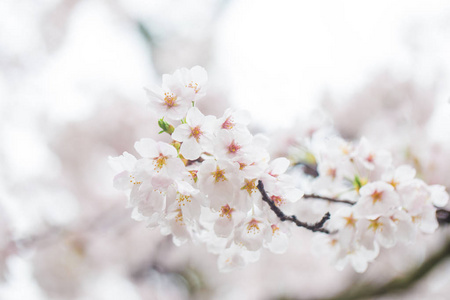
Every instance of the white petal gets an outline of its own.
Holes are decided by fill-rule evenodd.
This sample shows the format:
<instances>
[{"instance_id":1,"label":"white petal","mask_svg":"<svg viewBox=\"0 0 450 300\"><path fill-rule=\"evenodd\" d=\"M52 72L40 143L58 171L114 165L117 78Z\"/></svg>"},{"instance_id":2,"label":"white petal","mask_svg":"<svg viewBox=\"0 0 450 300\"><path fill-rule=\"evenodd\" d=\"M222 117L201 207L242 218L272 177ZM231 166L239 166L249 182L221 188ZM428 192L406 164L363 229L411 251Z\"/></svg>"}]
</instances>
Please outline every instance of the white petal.
<instances>
[{"instance_id":1,"label":"white petal","mask_svg":"<svg viewBox=\"0 0 450 300\"><path fill-rule=\"evenodd\" d=\"M185 158L190 160L194 160L198 158L201 155L202 151L202 147L193 139L189 139L185 141L184 141L182 145L181 144L180 152L183 156Z\"/></svg>"},{"instance_id":2,"label":"white petal","mask_svg":"<svg viewBox=\"0 0 450 300\"><path fill-rule=\"evenodd\" d=\"M162 100L164 92L162 88L156 85L152 84L149 88L145 88L146 93L147 91L147 96L149 97L150 101L156 101L160 102Z\"/></svg>"},{"instance_id":3,"label":"white petal","mask_svg":"<svg viewBox=\"0 0 450 300\"><path fill-rule=\"evenodd\" d=\"M208 115L204 117L202 125L202 131L209 133L212 133L214 130L217 118L216 117L211 115Z\"/></svg>"},{"instance_id":4,"label":"white petal","mask_svg":"<svg viewBox=\"0 0 450 300\"><path fill-rule=\"evenodd\" d=\"M352 266L355 270L356 272L361 273L365 272L367 270L368 264L367 260L361 255L360 255L357 253L356 253L350 256L350 262Z\"/></svg>"},{"instance_id":5,"label":"white petal","mask_svg":"<svg viewBox=\"0 0 450 300\"><path fill-rule=\"evenodd\" d=\"M162 142L159 142L158 141L157 146L159 149L159 153L160 151L164 156L174 157L177 157L178 155L177 151L174 146L171 145L167 143ZM158 155L156 156L159 156L159 154L158 152Z\"/></svg>"},{"instance_id":6,"label":"white petal","mask_svg":"<svg viewBox=\"0 0 450 300\"><path fill-rule=\"evenodd\" d=\"M289 240L288 236L284 232L280 232L280 230L278 230L272 235L272 240L267 246L270 251L274 253L281 254L285 252L288 248L289 244Z\"/></svg>"},{"instance_id":7,"label":"white petal","mask_svg":"<svg viewBox=\"0 0 450 300\"><path fill-rule=\"evenodd\" d=\"M188 139L191 133L191 127L187 124L182 124L178 126L177 126L172 134L172 138L177 141L182 142L183 142Z\"/></svg>"},{"instance_id":8,"label":"white petal","mask_svg":"<svg viewBox=\"0 0 450 300\"><path fill-rule=\"evenodd\" d=\"M113 187L120 190L124 190L131 189L133 186L133 184L130 180L129 172L127 171L123 171L115 176L113 180Z\"/></svg>"},{"instance_id":9,"label":"white petal","mask_svg":"<svg viewBox=\"0 0 450 300\"><path fill-rule=\"evenodd\" d=\"M219 219L215 222L214 227L214 232L218 235L216 236L227 238L225 237L229 237L234 227L234 223L232 219L228 219L225 215L225 217L219 217Z\"/></svg>"},{"instance_id":10,"label":"white petal","mask_svg":"<svg viewBox=\"0 0 450 300\"><path fill-rule=\"evenodd\" d=\"M184 118L190 106L190 102L180 98L176 100L177 106L174 106L170 108L165 107L164 105L165 112L162 116L167 116L167 118L174 120L180 120Z\"/></svg>"},{"instance_id":11,"label":"white petal","mask_svg":"<svg viewBox=\"0 0 450 300\"><path fill-rule=\"evenodd\" d=\"M113 169L117 172L121 172L125 170L131 172L134 168L137 160L134 156L127 152L124 152L123 155L116 157L110 157L108 158L108 162Z\"/></svg>"},{"instance_id":12,"label":"white petal","mask_svg":"<svg viewBox=\"0 0 450 300\"><path fill-rule=\"evenodd\" d=\"M438 227L438 223L436 217L436 210L434 207L430 206L431 207L426 208L424 212L422 213L419 227L422 232L429 233L434 233L435 231Z\"/></svg>"},{"instance_id":13,"label":"white petal","mask_svg":"<svg viewBox=\"0 0 450 300\"><path fill-rule=\"evenodd\" d=\"M193 81L199 84L199 85L204 84L207 82L208 78L206 70L202 67L198 66L194 66L190 71L192 75Z\"/></svg>"},{"instance_id":14,"label":"white petal","mask_svg":"<svg viewBox=\"0 0 450 300\"><path fill-rule=\"evenodd\" d=\"M134 146L136 150L142 157L149 158L153 158L159 156L159 154L156 148L156 143L157 142L152 139L148 138L144 138L137 142L136 142Z\"/></svg>"},{"instance_id":15,"label":"white petal","mask_svg":"<svg viewBox=\"0 0 450 300\"><path fill-rule=\"evenodd\" d=\"M408 165L402 165L397 168L395 172L396 178L397 179L402 182L406 181L411 180L415 177L416 173L416 170L412 167Z\"/></svg>"},{"instance_id":16,"label":"white petal","mask_svg":"<svg viewBox=\"0 0 450 300\"><path fill-rule=\"evenodd\" d=\"M200 111L198 108L194 107L191 107L187 113L186 120L187 123L193 127L203 124L205 117Z\"/></svg>"},{"instance_id":17,"label":"white petal","mask_svg":"<svg viewBox=\"0 0 450 300\"><path fill-rule=\"evenodd\" d=\"M383 222L383 229L379 232L377 234L377 240L380 244L382 246L386 248L390 248L396 245L397 239L395 232L396 228L392 225L394 224L390 224L387 222Z\"/></svg>"},{"instance_id":18,"label":"white petal","mask_svg":"<svg viewBox=\"0 0 450 300\"><path fill-rule=\"evenodd\" d=\"M285 173L289 166L290 166L290 162L287 158L281 157L273 160L270 165L271 165L272 170L271 171L272 174L277 175Z\"/></svg>"},{"instance_id":19,"label":"white petal","mask_svg":"<svg viewBox=\"0 0 450 300\"><path fill-rule=\"evenodd\" d=\"M449 194L445 191L445 187L441 185L433 185L429 187L431 193L431 197L432 203L436 206L440 207L444 207L448 203L449 199Z\"/></svg>"}]
</instances>

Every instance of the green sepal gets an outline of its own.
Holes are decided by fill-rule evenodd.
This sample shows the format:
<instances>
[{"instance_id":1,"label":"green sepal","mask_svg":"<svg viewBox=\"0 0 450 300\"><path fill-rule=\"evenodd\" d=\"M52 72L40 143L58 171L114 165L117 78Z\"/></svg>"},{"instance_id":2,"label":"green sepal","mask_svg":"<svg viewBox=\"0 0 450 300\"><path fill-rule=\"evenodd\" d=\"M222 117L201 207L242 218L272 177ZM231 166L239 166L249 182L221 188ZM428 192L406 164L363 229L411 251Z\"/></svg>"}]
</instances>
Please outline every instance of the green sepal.
<instances>
[{"instance_id":1,"label":"green sepal","mask_svg":"<svg viewBox=\"0 0 450 300\"><path fill-rule=\"evenodd\" d=\"M362 186L362 184L360 180L359 176L355 175L354 181L353 184L358 191Z\"/></svg>"},{"instance_id":2,"label":"green sepal","mask_svg":"<svg viewBox=\"0 0 450 300\"><path fill-rule=\"evenodd\" d=\"M174 126L163 120L165 119L162 118L158 120L158 124L161 129L163 129L158 133L160 134L164 132L167 132L170 136L174 131Z\"/></svg>"}]
</instances>

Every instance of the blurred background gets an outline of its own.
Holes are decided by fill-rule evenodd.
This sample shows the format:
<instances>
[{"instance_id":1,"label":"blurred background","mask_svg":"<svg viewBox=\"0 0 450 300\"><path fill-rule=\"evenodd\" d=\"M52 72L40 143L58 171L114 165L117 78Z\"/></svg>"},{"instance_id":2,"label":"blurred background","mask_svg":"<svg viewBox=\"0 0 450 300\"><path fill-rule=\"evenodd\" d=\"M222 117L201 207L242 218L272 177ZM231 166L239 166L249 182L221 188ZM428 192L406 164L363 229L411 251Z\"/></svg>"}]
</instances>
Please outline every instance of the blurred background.
<instances>
[{"instance_id":1,"label":"blurred background","mask_svg":"<svg viewBox=\"0 0 450 300\"><path fill-rule=\"evenodd\" d=\"M300 229L294 235L288 252L280 256L264 252L260 261L241 270L225 274L217 272L216 257L199 245L173 246L171 239L132 220L124 196L112 187L113 172L107 164L107 157L133 151L134 142L143 137L155 137L158 131L156 119L146 107L145 86L160 83L161 75L182 67L203 66L209 74L208 96L201 102L204 113L219 115L228 107L250 110L253 120L251 130L273 136L272 156L288 155L286 146L294 140L301 140L319 128L332 124L343 137L353 140L365 136L378 146L392 151L397 163L411 163L426 182L450 187L450 84L450 2L442 0L316 1L152 0L0 0L0 299L75 299L80 300L101 299L306 299L331 297L360 283L381 284L397 276L404 276L438 250L450 234L446 227L434 235L420 237L414 245L400 246L385 252L362 276L349 269L338 272L323 259L312 255L310 248L311 233ZM400 294L386 294L382 299L447 299L450 292L450 261L442 260L429 274Z\"/></svg>"}]
</instances>

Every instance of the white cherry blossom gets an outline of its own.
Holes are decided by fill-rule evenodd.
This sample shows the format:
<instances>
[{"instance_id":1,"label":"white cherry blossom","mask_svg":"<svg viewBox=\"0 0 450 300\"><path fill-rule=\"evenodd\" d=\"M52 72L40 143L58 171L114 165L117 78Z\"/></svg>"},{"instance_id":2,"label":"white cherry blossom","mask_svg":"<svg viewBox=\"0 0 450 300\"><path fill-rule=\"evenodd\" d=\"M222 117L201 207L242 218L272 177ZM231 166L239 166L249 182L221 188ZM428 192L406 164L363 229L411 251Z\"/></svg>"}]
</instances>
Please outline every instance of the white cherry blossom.
<instances>
[{"instance_id":1,"label":"white cherry blossom","mask_svg":"<svg viewBox=\"0 0 450 300\"><path fill-rule=\"evenodd\" d=\"M222 117L217 120L217 130L225 130L234 132L249 133L247 126L250 122L250 115L248 111L242 110L234 111L231 109L227 109L224 113Z\"/></svg>"},{"instance_id":2,"label":"white cherry blossom","mask_svg":"<svg viewBox=\"0 0 450 300\"><path fill-rule=\"evenodd\" d=\"M171 120L180 120L184 118L188 110L191 106L191 102L195 94L194 90L183 88L181 84L177 84L171 81L166 83L166 87L161 87L154 85L147 89L146 89L149 100L149 106L152 111L161 118L165 118L166 117Z\"/></svg>"},{"instance_id":3,"label":"white cherry blossom","mask_svg":"<svg viewBox=\"0 0 450 300\"><path fill-rule=\"evenodd\" d=\"M215 116L204 116L197 107L193 107L187 112L186 119L186 123L178 126L172 134L172 138L182 143L180 150L180 152L186 159L195 160L205 151L211 151Z\"/></svg>"},{"instance_id":4,"label":"white cherry blossom","mask_svg":"<svg viewBox=\"0 0 450 300\"><path fill-rule=\"evenodd\" d=\"M281 254L285 252L288 248L289 244L289 237L290 237L288 228L285 227L283 223L279 222L271 224L270 229L272 230L272 234L270 238L271 239L264 240L263 245L264 247L268 249L272 252L277 254Z\"/></svg>"},{"instance_id":5,"label":"white cherry blossom","mask_svg":"<svg viewBox=\"0 0 450 300\"><path fill-rule=\"evenodd\" d=\"M241 244L247 249L251 251L256 251L262 248L264 241L270 241L272 236L272 229L269 223L265 220L259 217L253 216L249 216L237 227L234 240L237 244Z\"/></svg>"},{"instance_id":6,"label":"white cherry blossom","mask_svg":"<svg viewBox=\"0 0 450 300\"><path fill-rule=\"evenodd\" d=\"M376 218L382 215L387 214L399 205L399 201L398 196L394 191L393 186L384 182L378 181L377 182L369 183L365 185L361 188L359 192L361 197L355 206L355 211L358 215L363 216L369 218Z\"/></svg>"},{"instance_id":7,"label":"white cherry blossom","mask_svg":"<svg viewBox=\"0 0 450 300\"><path fill-rule=\"evenodd\" d=\"M158 173L162 171L169 176L179 176L185 170L183 162L179 159L177 151L174 146L160 141L157 142L152 139L145 138L135 143L135 148L138 153L144 158L150 159L154 171Z\"/></svg>"},{"instance_id":8,"label":"white cherry blossom","mask_svg":"<svg viewBox=\"0 0 450 300\"><path fill-rule=\"evenodd\" d=\"M234 196L239 187L240 179L238 175L239 165L225 160L221 160L217 161L212 159L208 159L203 162L199 169L197 174L198 178L198 187L207 194L211 207L217 211L219 211L222 206L235 203Z\"/></svg>"},{"instance_id":9,"label":"white cherry blossom","mask_svg":"<svg viewBox=\"0 0 450 300\"><path fill-rule=\"evenodd\" d=\"M173 77L181 83L181 86L185 88L194 92L194 95L192 101L197 101L204 97L207 91L207 86L206 88L208 78L207 73L205 69L199 66L195 66L190 69L184 68L179 69L174 72Z\"/></svg>"}]
</instances>

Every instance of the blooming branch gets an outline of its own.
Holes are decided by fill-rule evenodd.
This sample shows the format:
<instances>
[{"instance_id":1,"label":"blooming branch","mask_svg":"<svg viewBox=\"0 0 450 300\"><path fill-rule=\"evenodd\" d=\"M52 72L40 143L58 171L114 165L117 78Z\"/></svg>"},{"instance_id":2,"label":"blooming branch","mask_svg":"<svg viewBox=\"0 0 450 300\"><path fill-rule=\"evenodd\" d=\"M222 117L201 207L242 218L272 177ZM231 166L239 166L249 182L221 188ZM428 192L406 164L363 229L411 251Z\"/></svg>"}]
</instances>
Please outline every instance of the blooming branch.
<instances>
[{"instance_id":1,"label":"blooming branch","mask_svg":"<svg viewBox=\"0 0 450 300\"><path fill-rule=\"evenodd\" d=\"M303 198L306 198L319 199L335 203L342 203L351 205L355 205L357 203L349 200L345 200L322 196L314 194L304 194ZM436 217L440 225L441 224L449 224L450 222L450 211L443 209L437 209L436 212Z\"/></svg>"},{"instance_id":2,"label":"blooming branch","mask_svg":"<svg viewBox=\"0 0 450 300\"><path fill-rule=\"evenodd\" d=\"M436 207L445 207L449 197L443 186L429 185L414 176L416 172L411 166L394 166L389 152L374 150L365 138L355 145L338 137L312 138L310 156L315 165L303 164L304 172L313 177L306 181L313 193L305 195L295 184L296 179L287 172L291 161L282 157L271 159L267 147L270 141L261 134L253 135L248 128L249 118L246 112L227 110L220 118L203 114L196 104L205 96L207 77L206 70L198 67L178 70L172 75L163 75L162 87L154 86L148 90L149 105L157 115L159 127L172 138L170 143L144 138L134 145L140 158L127 153L110 160L117 173L112 184L128 194L128 205L133 208L132 218L145 222L148 227L159 227L163 235L171 234L173 242L179 246L190 240L201 241L219 254L218 264L221 271L229 271L258 260L261 249L265 248L275 253L283 253L288 248L290 227L283 224L288 221L314 232L327 233L314 236L320 239L316 253L323 251L340 270L349 262L357 272L364 272L372 261L378 256L380 247L391 248L398 242L411 242L419 232L432 233L437 229ZM309 224L283 212L303 197L350 205L346 206L331 206L319 222ZM450 213L439 209L438 214L439 222L448 222ZM341 195L344 200L320 195ZM264 205L259 194L269 206L270 210Z\"/></svg>"}]
</instances>

